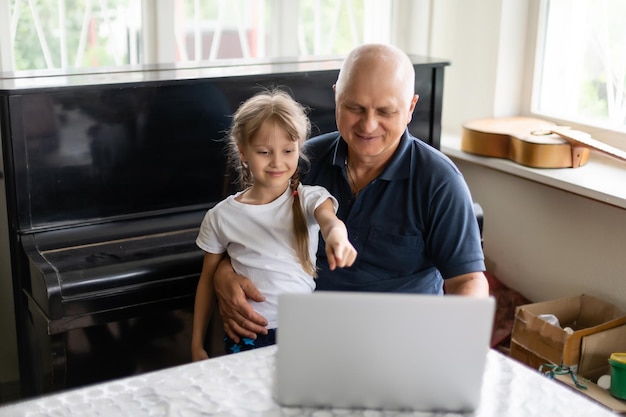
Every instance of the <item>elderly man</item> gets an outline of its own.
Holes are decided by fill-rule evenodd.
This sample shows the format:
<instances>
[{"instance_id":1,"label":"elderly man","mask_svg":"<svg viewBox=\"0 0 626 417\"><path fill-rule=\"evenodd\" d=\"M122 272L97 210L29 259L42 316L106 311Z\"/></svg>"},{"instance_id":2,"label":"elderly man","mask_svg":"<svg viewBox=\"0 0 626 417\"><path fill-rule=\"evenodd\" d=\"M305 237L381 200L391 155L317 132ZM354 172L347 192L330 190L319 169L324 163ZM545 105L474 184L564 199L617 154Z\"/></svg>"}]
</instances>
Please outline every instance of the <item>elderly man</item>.
<instances>
[{"instance_id":1,"label":"elderly man","mask_svg":"<svg viewBox=\"0 0 626 417\"><path fill-rule=\"evenodd\" d=\"M460 172L445 155L410 135L407 127L418 99L414 91L414 68L406 54L390 45L368 44L356 48L346 57L334 87L338 131L307 140L306 151L312 164L303 179L304 183L325 186L339 202L338 216L347 226L350 239L360 255L352 267L330 271L321 239L317 263L318 269L317 290L379 291L442 294L445 280L445 293L487 297L489 292L478 227L469 190ZM262 302L263 296L246 277L237 276L226 259L221 264L214 281L226 333L236 341L240 336L252 338L265 333L265 319L254 312L247 302L247 298Z\"/></svg>"}]
</instances>

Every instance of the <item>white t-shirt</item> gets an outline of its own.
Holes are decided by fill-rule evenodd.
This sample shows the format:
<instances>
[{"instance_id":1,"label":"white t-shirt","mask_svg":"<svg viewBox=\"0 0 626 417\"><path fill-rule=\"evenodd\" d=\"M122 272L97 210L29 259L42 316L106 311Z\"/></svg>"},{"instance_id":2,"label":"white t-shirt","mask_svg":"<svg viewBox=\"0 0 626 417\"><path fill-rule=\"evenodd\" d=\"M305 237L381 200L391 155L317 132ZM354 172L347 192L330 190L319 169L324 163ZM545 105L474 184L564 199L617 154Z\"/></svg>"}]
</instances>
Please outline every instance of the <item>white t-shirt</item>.
<instances>
[{"instance_id":1,"label":"white t-shirt","mask_svg":"<svg viewBox=\"0 0 626 417\"><path fill-rule=\"evenodd\" d=\"M228 197L209 210L203 220L196 243L205 252L219 254L227 251L235 272L248 277L266 298L264 302L250 302L253 308L268 320L268 328L277 328L277 303L279 294L288 292L293 293L312 292L315 288L315 280L304 271L297 257L294 247L293 216L293 200L292 191L288 188L279 198L267 204L261 205L242 204L234 199L243 192ZM335 198L324 188L319 186L299 185L298 192L308 225L310 245L309 250L312 261L315 265L319 234L319 226L314 216L314 210L329 197L332 201L336 212L338 204Z\"/></svg>"}]
</instances>

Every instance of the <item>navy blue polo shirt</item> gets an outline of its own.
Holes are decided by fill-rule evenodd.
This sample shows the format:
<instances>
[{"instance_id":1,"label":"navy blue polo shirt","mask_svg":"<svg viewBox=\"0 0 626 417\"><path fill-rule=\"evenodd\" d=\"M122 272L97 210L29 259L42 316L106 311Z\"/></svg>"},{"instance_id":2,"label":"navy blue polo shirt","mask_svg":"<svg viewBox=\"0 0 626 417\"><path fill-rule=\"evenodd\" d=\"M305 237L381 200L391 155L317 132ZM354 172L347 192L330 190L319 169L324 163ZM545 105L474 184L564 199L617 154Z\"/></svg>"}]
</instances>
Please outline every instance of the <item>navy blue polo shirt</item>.
<instances>
[{"instance_id":1,"label":"navy blue polo shirt","mask_svg":"<svg viewBox=\"0 0 626 417\"><path fill-rule=\"evenodd\" d=\"M359 252L354 266L330 271L324 249L326 243L320 238L317 263L318 269L317 290L383 291L442 294L443 279L472 272L485 270L484 259L477 222L470 193L462 175L450 159L436 149L413 137L406 131L389 163L378 177L359 192L356 198L351 191L346 172L347 145L336 131L307 140L304 151L312 163L303 176L304 183L324 186L339 202L338 217L345 222L352 243Z\"/></svg>"}]
</instances>

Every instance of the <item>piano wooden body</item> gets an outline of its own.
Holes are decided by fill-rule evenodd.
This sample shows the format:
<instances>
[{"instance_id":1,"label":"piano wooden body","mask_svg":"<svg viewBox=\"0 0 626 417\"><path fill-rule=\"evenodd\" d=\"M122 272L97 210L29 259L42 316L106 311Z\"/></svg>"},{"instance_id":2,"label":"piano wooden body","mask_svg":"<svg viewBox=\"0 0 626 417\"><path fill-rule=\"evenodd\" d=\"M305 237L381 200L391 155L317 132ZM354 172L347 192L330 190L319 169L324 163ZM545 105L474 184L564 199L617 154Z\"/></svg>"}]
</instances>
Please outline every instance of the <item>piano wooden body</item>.
<instances>
[{"instance_id":1,"label":"piano wooden body","mask_svg":"<svg viewBox=\"0 0 626 417\"><path fill-rule=\"evenodd\" d=\"M241 102L265 87L283 87L309 108L315 134L335 130L333 87L341 62L338 58L321 60L238 63L200 67L142 67L123 72L65 73L36 77L5 75L0 81L0 134L2 142L1 178L6 193L0 199L6 206L0 219L9 234L0 261L10 263L12 276L0 278L13 281L22 396L27 397L181 363L189 359L189 319L203 255L194 242L204 212L234 190L225 163L223 138L233 112ZM439 148L444 61L414 56L416 91L420 96L410 128L412 134ZM157 360L150 363L150 352L171 348Z\"/></svg>"}]
</instances>

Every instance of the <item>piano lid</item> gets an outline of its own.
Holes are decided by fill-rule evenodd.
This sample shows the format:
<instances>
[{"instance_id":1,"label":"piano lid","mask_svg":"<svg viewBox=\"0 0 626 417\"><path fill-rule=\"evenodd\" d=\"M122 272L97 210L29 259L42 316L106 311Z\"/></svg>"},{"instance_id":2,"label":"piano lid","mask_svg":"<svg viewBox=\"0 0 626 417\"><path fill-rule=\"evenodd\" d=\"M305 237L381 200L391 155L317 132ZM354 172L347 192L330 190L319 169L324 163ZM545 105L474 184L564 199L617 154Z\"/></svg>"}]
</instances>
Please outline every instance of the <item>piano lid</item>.
<instances>
[{"instance_id":1,"label":"piano lid","mask_svg":"<svg viewBox=\"0 0 626 417\"><path fill-rule=\"evenodd\" d=\"M23 232L114 220L163 212L181 212L211 205L233 191L226 170L225 146L224 137L230 126L230 117L243 100L266 87L283 86L310 108L315 133L335 130L333 93L331 87L337 74L331 70L312 77L305 74L264 75L243 81L237 78L211 79L148 84L137 87L127 85L104 87L65 88L50 92L11 96L12 139L19 210L19 229Z\"/></svg>"}]
</instances>

